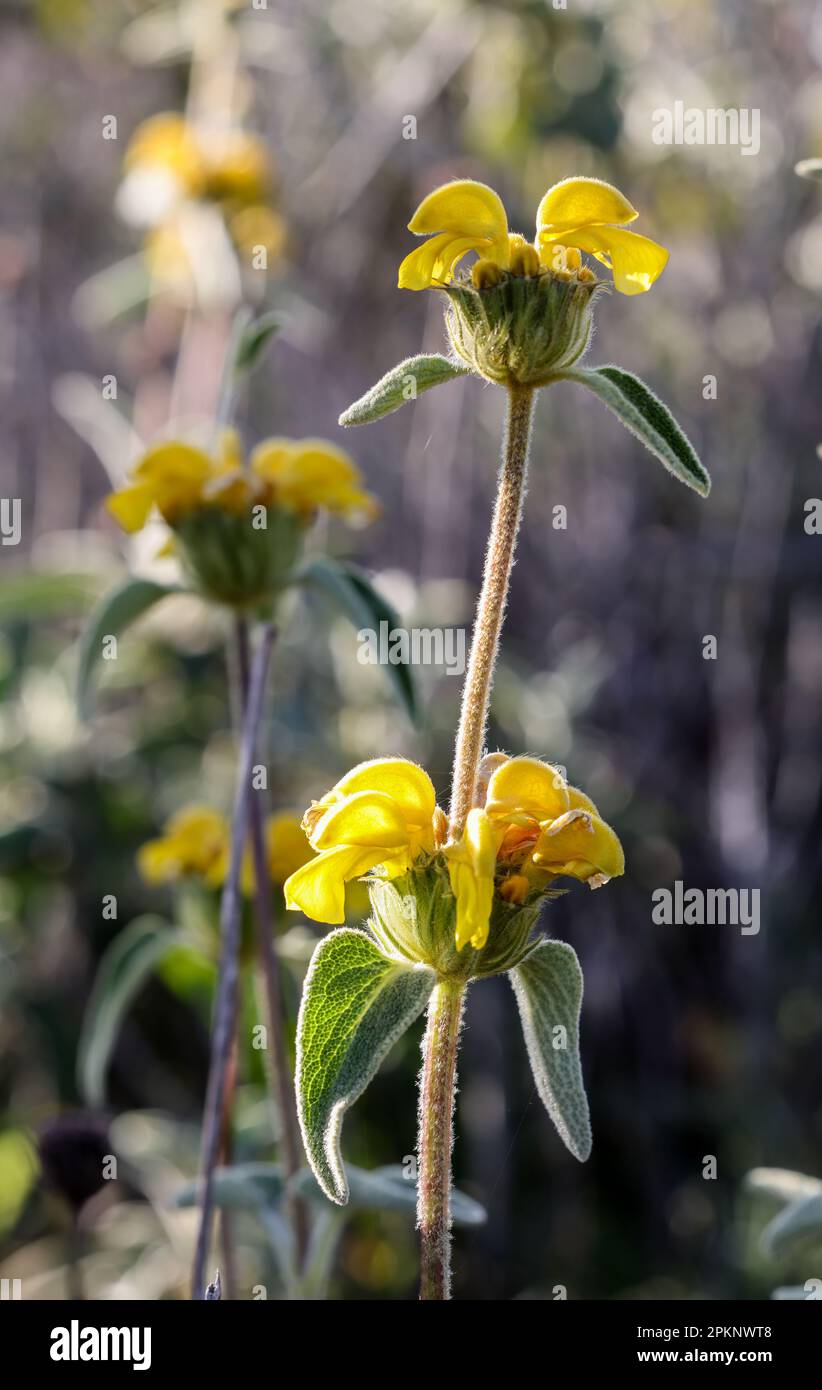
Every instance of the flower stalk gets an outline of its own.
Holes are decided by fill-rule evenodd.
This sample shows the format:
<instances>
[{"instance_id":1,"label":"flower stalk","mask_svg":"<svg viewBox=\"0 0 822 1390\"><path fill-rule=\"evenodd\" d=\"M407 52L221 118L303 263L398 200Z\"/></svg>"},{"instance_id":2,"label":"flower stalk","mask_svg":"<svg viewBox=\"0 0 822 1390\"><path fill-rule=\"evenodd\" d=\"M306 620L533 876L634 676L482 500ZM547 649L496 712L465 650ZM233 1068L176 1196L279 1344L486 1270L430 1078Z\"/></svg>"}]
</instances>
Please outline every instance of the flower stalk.
<instances>
[{"instance_id":1,"label":"flower stalk","mask_svg":"<svg viewBox=\"0 0 822 1390\"><path fill-rule=\"evenodd\" d=\"M274 942L274 920L269 870L265 848L263 808L256 792L252 791L250 799L251 850L254 869L257 948L268 1024L268 1047L266 1053L272 1090L280 1123L281 1158L286 1181L294 1177L301 1165L301 1148L295 1107L293 1082L287 1054L280 965ZM235 625L236 647L236 672L240 708L244 713L248 708L250 680L250 661L248 628L245 619L237 617ZM301 1269L306 1255L308 1238L307 1214L304 1203L292 1194L287 1199L287 1209L294 1236L297 1270Z\"/></svg>"},{"instance_id":2,"label":"flower stalk","mask_svg":"<svg viewBox=\"0 0 822 1390\"><path fill-rule=\"evenodd\" d=\"M251 822L252 778L257 738L274 635L273 626L264 625L250 673L248 700L245 707L232 829L229 869L221 901L221 931L222 945L212 1035L211 1054L204 1111L201 1166L202 1184L200 1219L192 1275L192 1298L198 1301L205 1297L205 1270L209 1249L214 1203L214 1172L218 1165L227 1077L235 1034L238 1002L239 958L242 904L241 885L242 862Z\"/></svg>"},{"instance_id":3,"label":"flower stalk","mask_svg":"<svg viewBox=\"0 0 822 1390\"><path fill-rule=\"evenodd\" d=\"M450 1298L451 1271L450 1264L451 1230L450 1197L457 1054L466 986L465 979L449 977L440 979L431 996L423 1045L423 1063L420 1081L419 1108L417 1224L420 1232L421 1261L420 1268L420 1299L424 1301L443 1301Z\"/></svg>"},{"instance_id":4,"label":"flower stalk","mask_svg":"<svg viewBox=\"0 0 822 1390\"><path fill-rule=\"evenodd\" d=\"M496 504L490 532L482 587L477 606L468 668L464 686L453 768L449 836L451 842L457 842L463 833L469 812L476 803L478 772L483 753L492 684L526 486L528 456L535 394L531 388L510 386L508 390L508 407Z\"/></svg>"}]
</instances>

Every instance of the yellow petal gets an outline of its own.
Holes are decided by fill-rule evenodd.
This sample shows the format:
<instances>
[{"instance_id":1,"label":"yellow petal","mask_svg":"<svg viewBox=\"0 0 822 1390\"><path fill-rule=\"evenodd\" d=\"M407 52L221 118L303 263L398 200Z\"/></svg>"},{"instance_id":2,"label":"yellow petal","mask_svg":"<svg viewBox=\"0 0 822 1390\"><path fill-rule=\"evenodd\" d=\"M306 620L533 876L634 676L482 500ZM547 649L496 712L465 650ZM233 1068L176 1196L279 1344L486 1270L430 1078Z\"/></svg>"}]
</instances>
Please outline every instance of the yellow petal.
<instances>
[{"instance_id":1,"label":"yellow petal","mask_svg":"<svg viewBox=\"0 0 822 1390\"><path fill-rule=\"evenodd\" d=\"M568 788L562 773L552 765L534 758L522 756L509 759L494 772L489 782L486 803L487 814L494 820L520 824L524 820L545 821L554 819L567 811L569 804Z\"/></svg>"},{"instance_id":2,"label":"yellow petal","mask_svg":"<svg viewBox=\"0 0 822 1390\"><path fill-rule=\"evenodd\" d=\"M563 232L563 241L593 255L604 264L612 268L615 288L623 294L633 295L648 291L664 269L669 258L669 251L647 237L616 227L586 227Z\"/></svg>"},{"instance_id":3,"label":"yellow petal","mask_svg":"<svg viewBox=\"0 0 822 1390\"><path fill-rule=\"evenodd\" d=\"M124 168L128 170L142 168L161 168L168 171L190 193L199 193L204 175L204 164L199 144L193 129L180 113L159 113L141 123L132 135L124 159Z\"/></svg>"},{"instance_id":4,"label":"yellow petal","mask_svg":"<svg viewBox=\"0 0 822 1390\"><path fill-rule=\"evenodd\" d=\"M301 826L299 816L286 812L279 812L267 818L265 829L267 860L272 881L282 885L291 874L313 858L313 851Z\"/></svg>"},{"instance_id":5,"label":"yellow petal","mask_svg":"<svg viewBox=\"0 0 822 1390\"><path fill-rule=\"evenodd\" d=\"M409 833L399 805L389 796L376 791L362 791L343 798L330 807L313 831L311 838L313 846L320 851L343 845L349 845L395 851L400 850L409 843Z\"/></svg>"},{"instance_id":6,"label":"yellow petal","mask_svg":"<svg viewBox=\"0 0 822 1390\"><path fill-rule=\"evenodd\" d=\"M411 761L399 758L386 758L366 761L358 765L342 778L320 803L326 806L344 797L362 791L378 791L389 797L397 804L406 823L421 827L431 825L436 805L436 794L430 778L423 768Z\"/></svg>"},{"instance_id":7,"label":"yellow petal","mask_svg":"<svg viewBox=\"0 0 822 1390\"><path fill-rule=\"evenodd\" d=\"M582 809L594 815L598 815L598 811L596 806L592 800L584 793L578 789L568 785L569 809L571 810Z\"/></svg>"},{"instance_id":8,"label":"yellow petal","mask_svg":"<svg viewBox=\"0 0 822 1390\"><path fill-rule=\"evenodd\" d=\"M496 192L485 184L471 180L457 180L440 187L427 196L419 206L408 225L410 231L418 235L446 232L475 239L486 239L494 243L507 242L508 224L505 208Z\"/></svg>"},{"instance_id":9,"label":"yellow petal","mask_svg":"<svg viewBox=\"0 0 822 1390\"><path fill-rule=\"evenodd\" d=\"M537 212L537 229L547 226L555 230L607 223L614 224L626 224L638 217L638 212L615 186L594 178L577 177L564 180L556 184L544 195Z\"/></svg>"},{"instance_id":10,"label":"yellow petal","mask_svg":"<svg viewBox=\"0 0 822 1390\"><path fill-rule=\"evenodd\" d=\"M294 441L273 439L262 442L251 455L251 470L274 488L277 503L298 513L311 513L320 507L352 517L374 515L377 509L375 501L361 486L361 474L355 463L345 451L321 439Z\"/></svg>"},{"instance_id":11,"label":"yellow petal","mask_svg":"<svg viewBox=\"0 0 822 1390\"><path fill-rule=\"evenodd\" d=\"M229 829L226 819L213 808L195 805L183 808L170 819L162 836L143 845L138 853L138 867L143 877L150 883L169 882L188 874L200 876L213 883L214 864L225 858L229 839Z\"/></svg>"},{"instance_id":12,"label":"yellow petal","mask_svg":"<svg viewBox=\"0 0 822 1390\"><path fill-rule=\"evenodd\" d=\"M335 925L345 921L345 885L349 880L360 877L380 862L383 851L349 846L341 846L324 852L304 865L288 878L284 886L286 906L289 910L300 910L313 920Z\"/></svg>"},{"instance_id":13,"label":"yellow petal","mask_svg":"<svg viewBox=\"0 0 822 1390\"><path fill-rule=\"evenodd\" d=\"M136 480L148 482L153 480L181 482L188 481L202 483L218 471L213 461L205 451L177 441L166 441L151 448L144 454L133 469L133 476Z\"/></svg>"},{"instance_id":14,"label":"yellow petal","mask_svg":"<svg viewBox=\"0 0 822 1390\"><path fill-rule=\"evenodd\" d=\"M597 886L624 873L624 855L620 841L613 830L598 816L581 809L569 811L543 830L537 843L533 857L535 863L556 875L567 875L584 881L597 880L591 886Z\"/></svg>"},{"instance_id":15,"label":"yellow petal","mask_svg":"<svg viewBox=\"0 0 822 1390\"><path fill-rule=\"evenodd\" d=\"M151 885L167 882L178 876L180 869L179 857L174 847L165 838L158 838L142 845L137 854L138 869L142 878Z\"/></svg>"},{"instance_id":16,"label":"yellow petal","mask_svg":"<svg viewBox=\"0 0 822 1390\"><path fill-rule=\"evenodd\" d=\"M139 531L146 523L155 501L155 490L150 484L138 484L120 490L109 495L105 501L106 508L124 530L129 534Z\"/></svg>"},{"instance_id":17,"label":"yellow petal","mask_svg":"<svg viewBox=\"0 0 822 1390\"><path fill-rule=\"evenodd\" d=\"M457 844L446 848L445 853L449 863L449 875L457 906L456 931L456 946L459 951L470 942L475 949L481 949L487 942L493 898L496 856L500 835L483 810L475 808L469 812L463 837Z\"/></svg>"},{"instance_id":18,"label":"yellow petal","mask_svg":"<svg viewBox=\"0 0 822 1390\"><path fill-rule=\"evenodd\" d=\"M456 262L471 250L475 250L489 257L492 248L489 240L482 238L460 236L448 231L432 237L409 254L400 265L398 275L398 287L402 289L420 290L449 283Z\"/></svg>"}]
</instances>

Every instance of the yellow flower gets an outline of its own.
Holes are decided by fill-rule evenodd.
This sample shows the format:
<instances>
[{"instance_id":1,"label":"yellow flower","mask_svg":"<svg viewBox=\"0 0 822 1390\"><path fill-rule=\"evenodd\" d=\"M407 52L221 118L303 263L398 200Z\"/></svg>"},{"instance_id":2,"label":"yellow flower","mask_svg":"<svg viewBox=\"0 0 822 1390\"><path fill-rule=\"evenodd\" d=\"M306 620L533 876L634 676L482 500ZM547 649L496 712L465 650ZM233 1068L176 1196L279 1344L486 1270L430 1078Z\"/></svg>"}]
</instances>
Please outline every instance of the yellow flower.
<instances>
[{"instance_id":1,"label":"yellow flower","mask_svg":"<svg viewBox=\"0 0 822 1390\"><path fill-rule=\"evenodd\" d=\"M328 924L340 924L345 918L345 883L375 871L386 881L404 876L413 867L431 866L435 874L443 868L442 851L456 905L455 939L458 951L468 944L480 951L486 945L495 897L517 906L534 894L545 894L554 879L568 875L596 888L624 872L624 856L616 833L601 820L591 799L569 785L556 767L532 758L492 754L484 760L479 786L486 791L485 804L471 809L461 841L444 845L447 826L428 774L416 764L397 758L361 763L306 812L302 824L317 857L292 874L285 884L286 907Z\"/></svg>"},{"instance_id":2,"label":"yellow flower","mask_svg":"<svg viewBox=\"0 0 822 1390\"><path fill-rule=\"evenodd\" d=\"M509 233L507 215L499 196L486 185L470 180L455 181L436 190L423 201L409 224L410 231L430 238L403 260L399 272L399 287L417 290L448 285L456 265L470 250L479 253L480 265L523 275L533 275L538 265L569 275L591 276L580 264L579 251L585 251L613 270L615 288L625 295L647 291L665 268L669 253L653 241L623 228L639 214L615 187L593 178L570 178L555 185L542 197L537 216L537 235L533 249L521 236Z\"/></svg>"},{"instance_id":3,"label":"yellow flower","mask_svg":"<svg viewBox=\"0 0 822 1390\"><path fill-rule=\"evenodd\" d=\"M192 512L212 508L238 515L254 504L276 507L307 520L321 507L352 520L371 519L378 509L374 498L362 488L360 472L347 454L334 445L318 439L295 441L276 439L264 440L252 453L248 469L243 469L238 437L234 431L225 431L215 455L175 440L150 448L133 470L131 484L108 497L105 505L126 532L135 532L145 526L154 507L172 528Z\"/></svg>"},{"instance_id":4,"label":"yellow flower","mask_svg":"<svg viewBox=\"0 0 822 1390\"><path fill-rule=\"evenodd\" d=\"M175 882L187 877L200 878L208 887L219 888L224 883L229 868L231 829L227 818L210 806L192 805L181 810L169 820L161 836L143 845L138 853L138 867L143 878L150 884ZM296 815L285 811L268 816L265 826L266 858L272 883L282 885L289 875L313 858L314 853ZM241 890L247 896L252 896L255 886L253 857L250 845L245 851L241 871Z\"/></svg>"},{"instance_id":5,"label":"yellow flower","mask_svg":"<svg viewBox=\"0 0 822 1390\"><path fill-rule=\"evenodd\" d=\"M299 515L310 516L320 507L342 515L350 522L370 521L377 515L379 508L375 498L361 487L361 473L347 453L336 446L320 439L305 439L300 441L272 438L261 443L251 455L250 465L252 473L269 486L278 505Z\"/></svg>"},{"instance_id":6,"label":"yellow flower","mask_svg":"<svg viewBox=\"0 0 822 1390\"><path fill-rule=\"evenodd\" d=\"M394 878L406 873L420 856L434 853L436 828L439 822L433 785L423 769L408 760L392 758L369 761L358 765L307 811L302 823L317 857L292 874L285 884L286 906L323 923L340 924L345 919L345 884L378 868L385 877Z\"/></svg>"},{"instance_id":7,"label":"yellow flower","mask_svg":"<svg viewBox=\"0 0 822 1390\"><path fill-rule=\"evenodd\" d=\"M457 903L457 944L460 949L468 941L479 950L487 941L495 883L503 900L513 903L523 902L529 891L544 891L557 876L573 877L596 889L624 872L624 854L615 832L600 818L592 801L583 793L569 786L558 769L531 757L515 757L497 765L488 782L485 806L471 811L462 840L445 850Z\"/></svg>"},{"instance_id":8,"label":"yellow flower","mask_svg":"<svg viewBox=\"0 0 822 1390\"><path fill-rule=\"evenodd\" d=\"M200 805L192 805L181 810L170 819L161 836L144 844L138 852L138 868L144 879L151 884L169 883L190 876L202 878L209 886L220 886L225 876L230 838L230 830L225 817L211 807Z\"/></svg>"},{"instance_id":9,"label":"yellow flower","mask_svg":"<svg viewBox=\"0 0 822 1390\"><path fill-rule=\"evenodd\" d=\"M616 188L598 179L571 179L556 184L543 198L537 213L537 244L543 264L552 264L557 244L589 253L613 271L615 289L624 294L631 295L648 291L668 263L668 251L646 237L624 229L624 224L634 221L639 214Z\"/></svg>"},{"instance_id":10,"label":"yellow flower","mask_svg":"<svg viewBox=\"0 0 822 1390\"><path fill-rule=\"evenodd\" d=\"M126 173L138 172L159 173L173 179L181 196L248 205L258 203L264 198L271 184L270 162L265 145L256 137L240 129L213 130L194 124L178 113L166 112L153 116L137 127L126 150L124 165Z\"/></svg>"},{"instance_id":11,"label":"yellow flower","mask_svg":"<svg viewBox=\"0 0 822 1390\"><path fill-rule=\"evenodd\" d=\"M192 127L181 114L171 112L157 114L141 123L134 132L125 152L124 167L127 173L134 171L158 171L172 177L189 196L197 196L202 189L205 175L203 153Z\"/></svg>"}]
</instances>

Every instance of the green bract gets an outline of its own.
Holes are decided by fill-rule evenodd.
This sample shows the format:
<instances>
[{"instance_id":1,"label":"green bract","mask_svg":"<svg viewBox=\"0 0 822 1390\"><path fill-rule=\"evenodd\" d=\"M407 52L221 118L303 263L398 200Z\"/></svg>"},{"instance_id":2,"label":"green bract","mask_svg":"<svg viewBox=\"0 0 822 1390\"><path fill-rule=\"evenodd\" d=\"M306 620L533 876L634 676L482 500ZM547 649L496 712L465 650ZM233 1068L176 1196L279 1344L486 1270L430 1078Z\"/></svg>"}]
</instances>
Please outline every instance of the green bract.
<instances>
[{"instance_id":1,"label":"green bract","mask_svg":"<svg viewBox=\"0 0 822 1390\"><path fill-rule=\"evenodd\" d=\"M579 1056L578 1028L583 976L571 946L533 936L540 902L515 907L496 902L488 942L483 950L454 949L454 902L445 868L434 864L392 882L373 880L369 886L373 912L366 931L344 928L331 932L315 949L304 987L298 1026L296 1088L305 1149L313 1174L326 1196L339 1205L348 1201L348 1185L340 1148L340 1132L345 1113L367 1087L391 1047L424 1010L438 980L469 981L508 972L518 1001L525 1040L537 1089L563 1141L574 1156L583 1161L590 1152L591 1134Z\"/></svg>"},{"instance_id":2,"label":"green bract","mask_svg":"<svg viewBox=\"0 0 822 1390\"><path fill-rule=\"evenodd\" d=\"M500 284L479 290L469 283L446 287L451 309L446 315L446 326L454 351L473 372L498 385L539 387L548 384L554 374L573 365L587 350L593 326L592 309L600 286L596 281L586 282L562 279L547 271L535 277L503 274Z\"/></svg>"}]
</instances>

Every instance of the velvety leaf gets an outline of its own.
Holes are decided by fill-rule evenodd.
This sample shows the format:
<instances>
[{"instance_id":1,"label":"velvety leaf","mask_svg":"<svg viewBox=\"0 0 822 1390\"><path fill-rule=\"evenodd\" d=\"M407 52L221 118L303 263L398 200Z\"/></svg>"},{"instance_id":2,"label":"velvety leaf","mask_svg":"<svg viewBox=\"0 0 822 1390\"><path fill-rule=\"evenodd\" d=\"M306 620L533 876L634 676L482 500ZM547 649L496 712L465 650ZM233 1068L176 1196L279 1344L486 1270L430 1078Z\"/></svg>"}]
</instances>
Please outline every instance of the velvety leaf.
<instances>
[{"instance_id":1,"label":"velvety leaf","mask_svg":"<svg viewBox=\"0 0 822 1390\"><path fill-rule=\"evenodd\" d=\"M117 935L101 959L85 1014L78 1049L77 1068L78 1084L88 1104L97 1107L104 1103L106 1072L124 1017L137 993L162 957L180 942L180 933L156 916L140 917Z\"/></svg>"},{"instance_id":2,"label":"velvety leaf","mask_svg":"<svg viewBox=\"0 0 822 1390\"><path fill-rule=\"evenodd\" d=\"M403 1212L414 1218L416 1213L417 1193L416 1181L406 1176L402 1165L386 1165L373 1170L367 1170L348 1164L346 1168L349 1190L349 1208ZM481 1204L457 1189L451 1188L451 1214L455 1226L479 1226L487 1220L487 1214ZM306 1168L294 1180L296 1189L309 1200L324 1201L312 1174Z\"/></svg>"},{"instance_id":3,"label":"velvety leaf","mask_svg":"<svg viewBox=\"0 0 822 1390\"><path fill-rule=\"evenodd\" d=\"M386 416L433 387L456 378L470 374L470 370L439 354L414 356L395 366L339 417L339 424L346 427L365 424Z\"/></svg>"},{"instance_id":4,"label":"velvety leaf","mask_svg":"<svg viewBox=\"0 0 822 1390\"><path fill-rule=\"evenodd\" d=\"M709 476L688 439L667 408L640 378L615 366L605 366L592 369L576 369L563 372L561 378L582 384L592 391L619 417L622 422L673 475L703 496L707 496L711 485Z\"/></svg>"},{"instance_id":5,"label":"velvety leaf","mask_svg":"<svg viewBox=\"0 0 822 1390\"><path fill-rule=\"evenodd\" d=\"M387 622L389 632L399 624L399 618L392 606L375 588L364 572L354 566L323 555L314 555L296 570L293 582L322 593L329 598L350 621L357 631L367 629L379 634L381 622ZM384 668L410 720L416 721L417 715L416 689L410 666L404 663L389 664Z\"/></svg>"},{"instance_id":6,"label":"velvety leaf","mask_svg":"<svg viewBox=\"0 0 822 1390\"><path fill-rule=\"evenodd\" d=\"M82 715L88 713L91 700L91 678L97 662L101 657L103 639L108 636L118 636L159 601L181 591L177 586L165 585L146 579L132 577L104 597L92 613L80 640L77 679L77 702Z\"/></svg>"},{"instance_id":7,"label":"velvety leaf","mask_svg":"<svg viewBox=\"0 0 822 1390\"><path fill-rule=\"evenodd\" d=\"M365 1089L394 1043L424 1009L435 983L434 971L422 966L405 966L385 958L367 934L343 927L330 933L318 945L306 975L298 1023L296 1084L299 1116L307 1158L319 1185L331 1200L342 1205L348 1201L349 1187L340 1150L340 1132L345 1113Z\"/></svg>"},{"instance_id":8,"label":"velvety leaf","mask_svg":"<svg viewBox=\"0 0 822 1390\"><path fill-rule=\"evenodd\" d=\"M582 1075L579 1051L579 1020L583 989L582 972L574 950L565 943L544 939L528 958L509 972L519 1009L526 1045L537 1090L562 1140L573 1155L582 1162L589 1157L592 1143L588 1106ZM565 1034L553 1031L561 1026Z\"/></svg>"}]
</instances>

